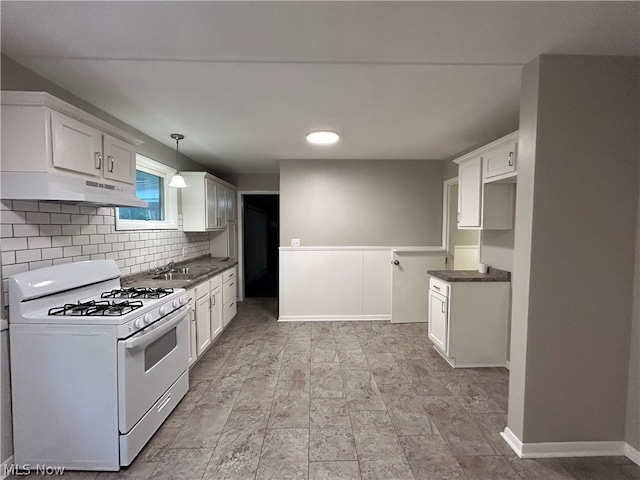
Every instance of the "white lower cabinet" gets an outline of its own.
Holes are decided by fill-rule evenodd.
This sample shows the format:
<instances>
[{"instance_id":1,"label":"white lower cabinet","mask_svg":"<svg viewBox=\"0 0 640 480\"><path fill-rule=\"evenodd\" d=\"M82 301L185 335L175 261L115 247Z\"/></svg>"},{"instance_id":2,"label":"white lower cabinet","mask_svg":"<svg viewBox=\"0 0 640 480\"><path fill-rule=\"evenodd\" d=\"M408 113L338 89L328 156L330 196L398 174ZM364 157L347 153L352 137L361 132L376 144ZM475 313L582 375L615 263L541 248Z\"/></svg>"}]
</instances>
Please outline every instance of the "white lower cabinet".
<instances>
[{"instance_id":1,"label":"white lower cabinet","mask_svg":"<svg viewBox=\"0 0 640 480\"><path fill-rule=\"evenodd\" d=\"M211 292L210 290L211 308L210 314L211 328L211 337L213 341L222 332L225 325L223 323L223 312L222 289L220 284L221 276L217 276L215 283L211 280L210 284Z\"/></svg>"},{"instance_id":2,"label":"white lower cabinet","mask_svg":"<svg viewBox=\"0 0 640 480\"><path fill-rule=\"evenodd\" d=\"M510 282L445 281L433 278L430 282L429 299L429 315L428 336L435 348L452 367L505 367L507 361L508 323Z\"/></svg>"},{"instance_id":3,"label":"white lower cabinet","mask_svg":"<svg viewBox=\"0 0 640 480\"><path fill-rule=\"evenodd\" d=\"M230 321L234 318L237 312L237 303L236 299L237 295L237 267L235 267L223 273L222 297L223 307L223 322L225 328Z\"/></svg>"},{"instance_id":4,"label":"white lower cabinet","mask_svg":"<svg viewBox=\"0 0 640 480\"><path fill-rule=\"evenodd\" d=\"M210 308L210 293L208 287L208 282L205 282L204 289L199 289L202 285L196 288L196 308L195 312L196 318L196 326L197 332L196 336L197 342L197 346L196 350L198 356L202 355L211 344L211 331Z\"/></svg>"},{"instance_id":5,"label":"white lower cabinet","mask_svg":"<svg viewBox=\"0 0 640 480\"><path fill-rule=\"evenodd\" d=\"M196 361L198 357L197 350L197 329L196 325L195 302L195 289L189 289L186 293L191 308L189 312L189 329L190 333L189 352L189 367Z\"/></svg>"},{"instance_id":6,"label":"white lower cabinet","mask_svg":"<svg viewBox=\"0 0 640 480\"><path fill-rule=\"evenodd\" d=\"M191 335L189 365L191 366L214 342L237 312L236 296L237 292L237 268L233 267L187 291L187 296L190 300L192 307L190 323Z\"/></svg>"}]
</instances>

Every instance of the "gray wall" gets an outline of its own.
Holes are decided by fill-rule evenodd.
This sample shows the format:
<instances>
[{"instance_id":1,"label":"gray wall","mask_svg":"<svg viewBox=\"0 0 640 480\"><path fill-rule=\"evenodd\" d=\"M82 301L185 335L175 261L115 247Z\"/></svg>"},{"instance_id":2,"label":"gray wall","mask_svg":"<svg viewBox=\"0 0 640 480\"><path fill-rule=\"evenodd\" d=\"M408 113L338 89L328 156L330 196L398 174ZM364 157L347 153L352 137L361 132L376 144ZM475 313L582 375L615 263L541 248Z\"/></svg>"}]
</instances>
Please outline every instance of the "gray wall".
<instances>
[{"instance_id":1,"label":"gray wall","mask_svg":"<svg viewBox=\"0 0 640 480\"><path fill-rule=\"evenodd\" d=\"M239 191L279 191L279 181L280 177L278 173L274 174L233 174L229 175L229 182L236 186Z\"/></svg>"},{"instance_id":2,"label":"gray wall","mask_svg":"<svg viewBox=\"0 0 640 480\"><path fill-rule=\"evenodd\" d=\"M640 132L638 128L640 66L637 58L595 57L544 55L526 66L523 72L521 106L513 293L509 427L523 443L594 441L620 441L625 438L627 393L638 207Z\"/></svg>"},{"instance_id":3,"label":"gray wall","mask_svg":"<svg viewBox=\"0 0 640 480\"><path fill-rule=\"evenodd\" d=\"M126 131L145 143L137 147L138 153L170 166L176 166L176 154L175 149L169 147L146 135L71 93L21 65L5 55L1 55L1 74L0 89L5 90L28 91L41 91L46 92ZM180 153L180 170L202 171L207 169ZM184 132L186 136L189 132Z\"/></svg>"},{"instance_id":4,"label":"gray wall","mask_svg":"<svg viewBox=\"0 0 640 480\"><path fill-rule=\"evenodd\" d=\"M443 169L442 161L327 160L283 160L280 164L280 213L281 217L280 246L290 246L291 238L300 238L303 246L441 246Z\"/></svg>"},{"instance_id":5,"label":"gray wall","mask_svg":"<svg viewBox=\"0 0 640 480\"><path fill-rule=\"evenodd\" d=\"M635 268L634 293L632 328L630 346L629 379L628 384L627 407L627 415L625 441L635 449L640 451L640 215L638 218L638 227L636 241L636 253Z\"/></svg>"}]
</instances>

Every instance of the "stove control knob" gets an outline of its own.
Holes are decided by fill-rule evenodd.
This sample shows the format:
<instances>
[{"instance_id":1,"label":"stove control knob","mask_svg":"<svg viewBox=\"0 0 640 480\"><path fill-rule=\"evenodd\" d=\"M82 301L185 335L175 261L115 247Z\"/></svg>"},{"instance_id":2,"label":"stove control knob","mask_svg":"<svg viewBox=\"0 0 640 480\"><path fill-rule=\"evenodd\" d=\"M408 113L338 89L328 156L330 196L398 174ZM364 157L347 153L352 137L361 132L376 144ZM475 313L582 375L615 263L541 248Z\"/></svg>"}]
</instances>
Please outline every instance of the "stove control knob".
<instances>
[{"instance_id":1,"label":"stove control knob","mask_svg":"<svg viewBox=\"0 0 640 480\"><path fill-rule=\"evenodd\" d=\"M181 296L179 300L181 305L184 305L185 304L187 300L186 301L186 296L182 295L184 296Z\"/></svg>"},{"instance_id":2,"label":"stove control knob","mask_svg":"<svg viewBox=\"0 0 640 480\"><path fill-rule=\"evenodd\" d=\"M134 326L139 329L144 327L145 325L144 319L143 318L139 318L134 321Z\"/></svg>"},{"instance_id":3,"label":"stove control knob","mask_svg":"<svg viewBox=\"0 0 640 480\"><path fill-rule=\"evenodd\" d=\"M149 313L148 313L144 316L144 320L145 324L150 324L152 321L152 315Z\"/></svg>"},{"instance_id":4,"label":"stove control knob","mask_svg":"<svg viewBox=\"0 0 640 480\"><path fill-rule=\"evenodd\" d=\"M178 299L174 299L176 300L173 300L172 304L174 308L178 308L180 305L180 301Z\"/></svg>"},{"instance_id":5,"label":"stove control knob","mask_svg":"<svg viewBox=\"0 0 640 480\"><path fill-rule=\"evenodd\" d=\"M159 313L162 317L163 316L168 312L166 312L166 308L165 306L161 306L159 309Z\"/></svg>"}]
</instances>

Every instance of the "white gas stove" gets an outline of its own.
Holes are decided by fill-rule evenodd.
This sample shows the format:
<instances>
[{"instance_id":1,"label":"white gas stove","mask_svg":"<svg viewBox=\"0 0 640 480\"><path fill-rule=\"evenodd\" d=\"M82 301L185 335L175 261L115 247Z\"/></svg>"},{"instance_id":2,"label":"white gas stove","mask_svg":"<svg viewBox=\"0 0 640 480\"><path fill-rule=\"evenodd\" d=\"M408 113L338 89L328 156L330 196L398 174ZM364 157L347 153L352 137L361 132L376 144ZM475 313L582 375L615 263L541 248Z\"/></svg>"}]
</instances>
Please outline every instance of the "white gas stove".
<instances>
[{"instance_id":1,"label":"white gas stove","mask_svg":"<svg viewBox=\"0 0 640 480\"><path fill-rule=\"evenodd\" d=\"M188 390L189 336L187 318L189 308L184 289L142 288L121 288L119 268L112 260L98 260L60 265L18 274L9 278L11 372L14 433L14 460L16 464L37 464L83 470L117 470L131 462Z\"/></svg>"}]
</instances>

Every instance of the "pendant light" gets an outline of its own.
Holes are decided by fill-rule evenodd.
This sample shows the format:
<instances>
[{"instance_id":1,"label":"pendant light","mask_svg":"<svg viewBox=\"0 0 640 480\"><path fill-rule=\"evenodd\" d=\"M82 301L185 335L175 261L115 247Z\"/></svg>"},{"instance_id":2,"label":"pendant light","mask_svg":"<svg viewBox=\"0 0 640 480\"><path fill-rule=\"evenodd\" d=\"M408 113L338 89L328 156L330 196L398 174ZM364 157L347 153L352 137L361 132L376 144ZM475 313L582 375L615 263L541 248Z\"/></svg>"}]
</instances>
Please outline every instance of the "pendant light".
<instances>
[{"instance_id":1,"label":"pendant light","mask_svg":"<svg viewBox=\"0 0 640 480\"><path fill-rule=\"evenodd\" d=\"M179 167L179 141L184 139L184 135L175 133L170 135L172 139L176 139L176 163L177 171L173 176L169 184L170 187L183 188L187 187L183 177L180 172Z\"/></svg>"}]
</instances>

